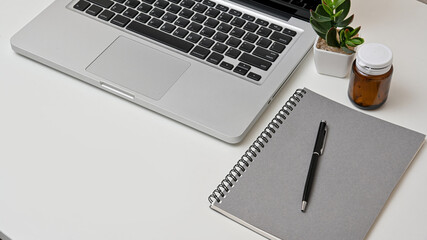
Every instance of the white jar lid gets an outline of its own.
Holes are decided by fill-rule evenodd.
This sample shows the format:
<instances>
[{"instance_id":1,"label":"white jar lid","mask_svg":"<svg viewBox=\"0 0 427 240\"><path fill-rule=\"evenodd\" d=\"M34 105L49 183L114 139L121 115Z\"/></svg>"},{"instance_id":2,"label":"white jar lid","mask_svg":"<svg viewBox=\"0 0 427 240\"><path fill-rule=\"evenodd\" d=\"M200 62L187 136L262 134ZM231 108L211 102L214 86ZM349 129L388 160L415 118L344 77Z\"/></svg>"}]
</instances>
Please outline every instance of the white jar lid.
<instances>
[{"instance_id":1,"label":"white jar lid","mask_svg":"<svg viewBox=\"0 0 427 240\"><path fill-rule=\"evenodd\" d=\"M387 73L390 69L392 65L392 51L386 46L382 44L374 43L368 43L364 44L358 48L356 56L356 65L359 70L364 73L370 75L381 75Z\"/></svg>"}]
</instances>

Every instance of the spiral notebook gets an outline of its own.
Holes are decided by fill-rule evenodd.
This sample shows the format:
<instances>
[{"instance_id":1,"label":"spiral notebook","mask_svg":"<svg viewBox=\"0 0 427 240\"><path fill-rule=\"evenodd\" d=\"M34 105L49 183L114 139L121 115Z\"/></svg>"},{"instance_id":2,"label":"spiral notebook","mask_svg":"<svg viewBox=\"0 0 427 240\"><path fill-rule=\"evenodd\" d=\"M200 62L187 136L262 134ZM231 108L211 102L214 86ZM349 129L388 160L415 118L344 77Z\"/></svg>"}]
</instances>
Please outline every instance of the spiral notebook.
<instances>
[{"instance_id":1,"label":"spiral notebook","mask_svg":"<svg viewBox=\"0 0 427 240\"><path fill-rule=\"evenodd\" d=\"M364 239L392 192L425 140L425 135L370 116L342 105L307 89L302 89L296 91L243 156L209 197L211 208L256 232L270 239L303 240L360 240ZM301 199L320 120L326 120L328 124L328 134L323 154L319 160L308 206L306 212L301 212Z\"/></svg>"}]
</instances>

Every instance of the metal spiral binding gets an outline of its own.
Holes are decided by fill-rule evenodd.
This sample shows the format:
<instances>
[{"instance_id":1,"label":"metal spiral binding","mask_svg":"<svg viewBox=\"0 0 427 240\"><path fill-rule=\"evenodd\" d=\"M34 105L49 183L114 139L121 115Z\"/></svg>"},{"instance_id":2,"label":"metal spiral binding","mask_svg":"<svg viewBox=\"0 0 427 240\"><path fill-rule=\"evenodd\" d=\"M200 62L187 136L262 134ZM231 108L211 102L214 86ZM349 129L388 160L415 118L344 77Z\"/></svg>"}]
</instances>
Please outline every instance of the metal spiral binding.
<instances>
[{"instance_id":1,"label":"metal spiral binding","mask_svg":"<svg viewBox=\"0 0 427 240\"><path fill-rule=\"evenodd\" d=\"M244 154L238 161L217 187L208 198L209 202L212 203L215 201L219 203L221 202L221 198L225 198L225 193L229 192L230 190L238 180L254 160L261 151L273 136L278 128L283 124L285 119L293 110L304 96L307 92L303 89L298 89L289 99L279 111L273 119L256 139L254 142Z\"/></svg>"}]
</instances>

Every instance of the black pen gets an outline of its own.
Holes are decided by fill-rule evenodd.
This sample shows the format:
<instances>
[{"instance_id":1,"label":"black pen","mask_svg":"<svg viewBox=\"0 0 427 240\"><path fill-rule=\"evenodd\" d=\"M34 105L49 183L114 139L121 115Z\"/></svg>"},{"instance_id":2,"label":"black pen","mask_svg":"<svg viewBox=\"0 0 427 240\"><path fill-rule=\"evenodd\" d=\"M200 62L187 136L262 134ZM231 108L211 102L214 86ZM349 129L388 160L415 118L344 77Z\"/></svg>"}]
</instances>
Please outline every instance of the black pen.
<instances>
[{"instance_id":1,"label":"black pen","mask_svg":"<svg viewBox=\"0 0 427 240\"><path fill-rule=\"evenodd\" d=\"M317 165L320 155L322 155L324 148L326 140L327 130L327 126L326 121L322 120L320 123L318 131L314 148L310 164L309 169L306 180L302 200L301 212L305 212L308 203L309 197L313 182Z\"/></svg>"}]
</instances>

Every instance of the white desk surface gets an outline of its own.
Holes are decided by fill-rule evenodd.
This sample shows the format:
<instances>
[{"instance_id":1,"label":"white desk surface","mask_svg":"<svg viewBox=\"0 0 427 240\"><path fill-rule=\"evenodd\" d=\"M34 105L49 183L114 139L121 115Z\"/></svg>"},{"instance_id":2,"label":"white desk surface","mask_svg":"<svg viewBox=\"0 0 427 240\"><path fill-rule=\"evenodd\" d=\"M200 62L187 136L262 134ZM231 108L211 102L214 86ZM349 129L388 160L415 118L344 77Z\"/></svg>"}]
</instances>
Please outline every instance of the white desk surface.
<instances>
[{"instance_id":1,"label":"white desk surface","mask_svg":"<svg viewBox=\"0 0 427 240\"><path fill-rule=\"evenodd\" d=\"M347 97L348 80L320 75L316 72L311 52L241 144L230 145L208 136L51 69L16 54L11 49L9 42L12 35L50 4L53 0L1 0L2 12L0 16L0 230L15 240L30 240L203 239L207 240L224 239L262 239L264 238L209 209L207 197L297 87L307 87L336 101L353 108ZM367 42L378 42L386 44L393 50L395 71L388 101L381 109L366 113L423 133L427 133L427 5L415 0L376 0L352 0L352 11L357 14L353 26L363 25L361 33ZM404 176L368 235L367 240L427 240L427 147L424 146Z\"/></svg>"}]
</instances>

